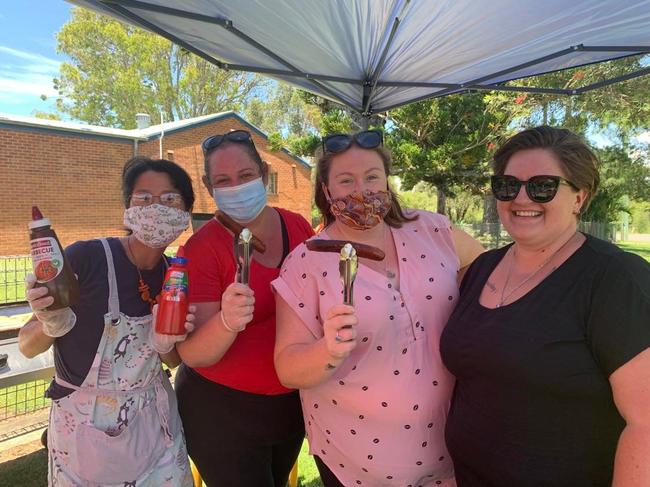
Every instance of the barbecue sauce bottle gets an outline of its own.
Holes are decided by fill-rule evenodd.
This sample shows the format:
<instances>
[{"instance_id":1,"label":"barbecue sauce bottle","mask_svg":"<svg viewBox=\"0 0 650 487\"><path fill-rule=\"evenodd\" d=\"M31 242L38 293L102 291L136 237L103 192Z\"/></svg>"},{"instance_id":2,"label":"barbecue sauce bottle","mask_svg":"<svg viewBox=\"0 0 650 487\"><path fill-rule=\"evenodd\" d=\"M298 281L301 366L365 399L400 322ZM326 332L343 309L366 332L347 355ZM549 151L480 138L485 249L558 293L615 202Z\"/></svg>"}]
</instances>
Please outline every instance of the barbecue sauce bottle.
<instances>
[{"instance_id":1,"label":"barbecue sauce bottle","mask_svg":"<svg viewBox=\"0 0 650 487\"><path fill-rule=\"evenodd\" d=\"M54 303L45 309L49 310L55 310L71 306L77 303L79 299L79 286L75 275L66 258L61 245L55 233L51 228L49 219L44 218L37 206L32 206L32 220L28 225L30 232L30 249L33 271L37 280L34 287L47 287L49 296L54 298Z\"/></svg>"},{"instance_id":2,"label":"barbecue sauce bottle","mask_svg":"<svg viewBox=\"0 0 650 487\"><path fill-rule=\"evenodd\" d=\"M180 246L177 252L176 257L171 259L171 266L167 269L159 299L159 304L155 326L156 333L170 335L182 335L186 334L185 325L189 304L188 297L188 272L186 266L187 260L184 256L184 247Z\"/></svg>"}]
</instances>

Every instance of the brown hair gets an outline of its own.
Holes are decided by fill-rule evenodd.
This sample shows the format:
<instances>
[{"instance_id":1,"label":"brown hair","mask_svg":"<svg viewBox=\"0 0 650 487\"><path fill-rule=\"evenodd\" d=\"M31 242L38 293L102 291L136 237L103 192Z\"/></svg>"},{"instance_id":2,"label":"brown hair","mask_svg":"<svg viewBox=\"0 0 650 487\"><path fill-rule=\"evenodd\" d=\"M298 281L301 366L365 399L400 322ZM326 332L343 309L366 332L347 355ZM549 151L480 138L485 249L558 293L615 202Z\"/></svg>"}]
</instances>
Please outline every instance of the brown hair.
<instances>
[{"instance_id":1,"label":"brown hair","mask_svg":"<svg viewBox=\"0 0 650 487\"><path fill-rule=\"evenodd\" d=\"M204 155L204 169L205 175L209 180L210 176L209 172L210 168L209 159L212 154L220 150L228 147L232 145L236 145L242 149L254 163L258 166L261 176L264 176L265 170L265 165L255 145L253 144L252 135L250 140L239 142L229 140L225 140L217 146L208 151Z\"/></svg>"},{"instance_id":2,"label":"brown hair","mask_svg":"<svg viewBox=\"0 0 650 487\"><path fill-rule=\"evenodd\" d=\"M509 138L497 151L494 155L494 171L496 175L503 175L510 159L515 153L525 150L536 149L544 149L550 152L560 163L568 179L576 188L585 190L587 195L579 213L584 213L597 191L600 180L598 169L598 158L583 139L569 130L545 126L539 126L534 128L527 129Z\"/></svg>"},{"instance_id":3,"label":"brown hair","mask_svg":"<svg viewBox=\"0 0 650 487\"><path fill-rule=\"evenodd\" d=\"M315 201L316 205L320 211L322 220L325 227L329 226L335 219L330 210L330 205L323 190L323 184L327 187L331 162L339 153L324 152L321 147L316 154L317 161L316 170L315 193ZM391 207L384 220L389 226L396 228L400 228L404 222L412 221L418 219L418 214L411 217L405 215L401 207L397 196L389 185L388 189L391 200ZM382 160L386 176L390 176L392 163L390 152L382 146L370 149L362 148L364 150L372 151L378 154ZM352 142L358 147L360 147L356 142Z\"/></svg>"}]
</instances>

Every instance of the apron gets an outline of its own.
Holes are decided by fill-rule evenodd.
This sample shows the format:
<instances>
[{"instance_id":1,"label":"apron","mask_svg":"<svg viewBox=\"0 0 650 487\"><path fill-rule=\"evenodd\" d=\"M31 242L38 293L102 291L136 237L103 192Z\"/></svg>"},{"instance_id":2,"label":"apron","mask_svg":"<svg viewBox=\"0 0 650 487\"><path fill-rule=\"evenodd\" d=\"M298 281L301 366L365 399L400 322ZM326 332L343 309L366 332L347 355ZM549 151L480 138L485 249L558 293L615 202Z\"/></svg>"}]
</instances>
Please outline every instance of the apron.
<instances>
[{"instance_id":1,"label":"apron","mask_svg":"<svg viewBox=\"0 0 650 487\"><path fill-rule=\"evenodd\" d=\"M48 482L50 486L92 487L97 486L142 487L193 487L193 482L175 396L168 378L162 369L160 358L149 342L149 334L153 316L129 317L119 311L119 299L113 258L107 240L101 239L107 259L109 292L108 311L104 316L104 330L92 366L81 386L75 386L56 376L55 382L74 391L70 394L52 402L49 421L48 443L49 457Z\"/></svg>"}]
</instances>

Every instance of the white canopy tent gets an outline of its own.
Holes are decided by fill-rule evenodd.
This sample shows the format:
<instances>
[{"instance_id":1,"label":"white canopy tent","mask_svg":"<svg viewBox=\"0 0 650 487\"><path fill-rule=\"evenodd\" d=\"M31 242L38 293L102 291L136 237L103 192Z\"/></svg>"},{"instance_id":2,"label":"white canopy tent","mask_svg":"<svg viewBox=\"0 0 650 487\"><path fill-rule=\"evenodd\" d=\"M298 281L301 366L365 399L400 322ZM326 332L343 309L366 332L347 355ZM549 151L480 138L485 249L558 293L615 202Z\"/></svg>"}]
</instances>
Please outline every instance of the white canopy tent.
<instances>
[{"instance_id":1,"label":"white canopy tent","mask_svg":"<svg viewBox=\"0 0 650 487\"><path fill-rule=\"evenodd\" d=\"M635 72L572 90L504 85L506 81L623 57L650 53L650 0L228 0L69 0L74 3L112 16L155 32L223 68L262 73L345 105L366 116L420 100L468 90L500 90L576 94L619 81L650 74L650 62Z\"/></svg>"}]
</instances>

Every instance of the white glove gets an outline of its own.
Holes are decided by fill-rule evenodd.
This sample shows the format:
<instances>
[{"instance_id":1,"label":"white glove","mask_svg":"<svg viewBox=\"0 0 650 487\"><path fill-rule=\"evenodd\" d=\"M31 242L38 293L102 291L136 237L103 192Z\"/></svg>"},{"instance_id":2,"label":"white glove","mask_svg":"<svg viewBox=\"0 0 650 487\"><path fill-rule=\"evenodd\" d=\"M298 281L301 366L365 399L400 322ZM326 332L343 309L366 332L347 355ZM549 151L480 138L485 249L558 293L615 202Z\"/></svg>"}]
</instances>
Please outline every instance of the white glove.
<instances>
[{"instance_id":1,"label":"white glove","mask_svg":"<svg viewBox=\"0 0 650 487\"><path fill-rule=\"evenodd\" d=\"M71 330L76 323L76 314L68 307L63 308L51 311L43 309L49 306L54 302L54 298L48 295L48 289L45 287L33 287L36 282L36 277L32 274L27 274L25 279L26 293L26 298L37 319L41 322L43 333L46 335L54 338L63 336Z\"/></svg>"},{"instance_id":2,"label":"white glove","mask_svg":"<svg viewBox=\"0 0 650 487\"><path fill-rule=\"evenodd\" d=\"M174 348L176 343L183 341L187 338L187 334L194 330L194 323L195 315L193 314L196 310L195 305L190 305L186 316L185 329L187 333L180 335L169 335L156 333L155 326L158 309L158 303L153 308L152 313L153 317L150 329L150 341L152 346L158 353L163 354L169 353Z\"/></svg>"}]
</instances>

